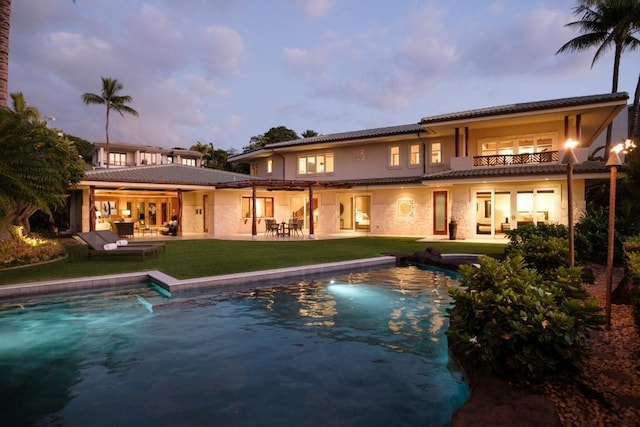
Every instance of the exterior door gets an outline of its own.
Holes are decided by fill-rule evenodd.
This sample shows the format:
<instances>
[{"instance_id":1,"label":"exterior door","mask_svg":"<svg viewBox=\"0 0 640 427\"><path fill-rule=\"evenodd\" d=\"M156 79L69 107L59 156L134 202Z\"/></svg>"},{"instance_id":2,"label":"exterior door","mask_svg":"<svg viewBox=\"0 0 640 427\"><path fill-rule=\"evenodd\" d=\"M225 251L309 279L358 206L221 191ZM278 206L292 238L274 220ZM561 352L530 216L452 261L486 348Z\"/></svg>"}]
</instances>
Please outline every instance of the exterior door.
<instances>
[{"instance_id":1,"label":"exterior door","mask_svg":"<svg viewBox=\"0 0 640 427\"><path fill-rule=\"evenodd\" d=\"M447 208L448 203L447 198L447 191L434 191L433 196L433 216L434 220L433 225L433 235L447 235L448 231L447 224L447 219L448 215Z\"/></svg>"},{"instance_id":2,"label":"exterior door","mask_svg":"<svg viewBox=\"0 0 640 427\"><path fill-rule=\"evenodd\" d=\"M204 233L208 233L208 208L207 210L208 202L208 195L204 194L206 195L203 195L203 216L202 214L203 220L203 231Z\"/></svg>"}]
</instances>

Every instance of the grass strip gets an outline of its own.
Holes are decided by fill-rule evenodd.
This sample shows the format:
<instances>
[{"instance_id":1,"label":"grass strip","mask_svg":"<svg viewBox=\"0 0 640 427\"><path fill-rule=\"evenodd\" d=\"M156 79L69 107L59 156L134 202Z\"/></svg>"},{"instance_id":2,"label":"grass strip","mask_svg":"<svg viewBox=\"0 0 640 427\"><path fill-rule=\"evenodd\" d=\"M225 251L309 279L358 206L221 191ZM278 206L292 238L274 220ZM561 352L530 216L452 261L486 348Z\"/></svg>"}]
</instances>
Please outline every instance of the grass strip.
<instances>
[{"instance_id":1,"label":"grass strip","mask_svg":"<svg viewBox=\"0 0 640 427\"><path fill-rule=\"evenodd\" d=\"M506 245L457 241L427 242L417 242L415 238L373 237L361 237L343 239L286 241L245 241L209 239L203 240L182 240L166 241L167 254L160 253L158 258L147 257L143 263L138 256L107 257L93 256L90 260L86 255L76 254L72 263L68 260L4 271L0 272L0 285L23 283L29 282L154 270L159 270L178 279L184 279L286 267L291 267L372 257L388 253L403 253L412 254L430 247L437 247L444 253L502 254ZM68 251L77 250L77 245L69 245Z\"/></svg>"}]
</instances>

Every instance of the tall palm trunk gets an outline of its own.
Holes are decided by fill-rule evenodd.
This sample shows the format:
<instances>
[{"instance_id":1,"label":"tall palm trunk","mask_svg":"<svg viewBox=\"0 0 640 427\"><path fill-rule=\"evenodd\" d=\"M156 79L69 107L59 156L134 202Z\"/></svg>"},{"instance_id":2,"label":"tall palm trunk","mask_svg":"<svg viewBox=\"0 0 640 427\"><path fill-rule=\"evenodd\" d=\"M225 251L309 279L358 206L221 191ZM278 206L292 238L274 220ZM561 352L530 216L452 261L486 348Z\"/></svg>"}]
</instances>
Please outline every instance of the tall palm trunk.
<instances>
[{"instance_id":1,"label":"tall palm trunk","mask_svg":"<svg viewBox=\"0 0 640 427\"><path fill-rule=\"evenodd\" d=\"M105 129L106 139L106 144L105 148L106 154L106 167L109 168L110 158L109 159L110 154L109 143L109 134L108 132L110 112L110 104L111 103L107 102L106 113Z\"/></svg>"},{"instance_id":2,"label":"tall palm trunk","mask_svg":"<svg viewBox=\"0 0 640 427\"><path fill-rule=\"evenodd\" d=\"M634 102L633 106L631 119L630 124L629 136L635 139L636 143L640 142L640 129L638 125L639 118L640 114L640 73L639 75L634 97Z\"/></svg>"},{"instance_id":3,"label":"tall palm trunk","mask_svg":"<svg viewBox=\"0 0 640 427\"><path fill-rule=\"evenodd\" d=\"M10 25L11 0L0 0L0 107L4 107L8 105L8 77L9 47Z\"/></svg>"},{"instance_id":4,"label":"tall palm trunk","mask_svg":"<svg viewBox=\"0 0 640 427\"><path fill-rule=\"evenodd\" d=\"M621 41L615 43L614 61L612 83L612 93L616 93L618 89L619 72L621 55L623 46ZM607 128L604 157L605 161L608 160L609 155L611 148L612 131L613 125L612 121Z\"/></svg>"}]
</instances>

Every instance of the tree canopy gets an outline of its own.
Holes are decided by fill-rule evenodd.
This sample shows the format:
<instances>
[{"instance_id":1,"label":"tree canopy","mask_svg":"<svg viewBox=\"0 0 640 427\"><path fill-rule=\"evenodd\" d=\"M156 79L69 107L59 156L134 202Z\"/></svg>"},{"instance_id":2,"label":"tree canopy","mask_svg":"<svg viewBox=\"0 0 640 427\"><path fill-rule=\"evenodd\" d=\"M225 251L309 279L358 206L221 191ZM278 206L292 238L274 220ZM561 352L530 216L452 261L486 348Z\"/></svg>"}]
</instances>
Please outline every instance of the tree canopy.
<instances>
[{"instance_id":1,"label":"tree canopy","mask_svg":"<svg viewBox=\"0 0 640 427\"><path fill-rule=\"evenodd\" d=\"M243 147L244 153L262 148L269 144L300 139L296 132L284 126L271 127L265 134L251 137L249 146Z\"/></svg>"},{"instance_id":2,"label":"tree canopy","mask_svg":"<svg viewBox=\"0 0 640 427\"><path fill-rule=\"evenodd\" d=\"M28 230L28 218L39 209L51 215L51 207L62 204L67 196L70 188L79 182L84 175L84 164L75 147L68 139L59 136L57 131L46 127L46 122L33 122L25 115L14 112L6 108L0 108L0 150L3 154L0 158L0 234L6 233L12 225L23 226Z\"/></svg>"},{"instance_id":3,"label":"tree canopy","mask_svg":"<svg viewBox=\"0 0 640 427\"><path fill-rule=\"evenodd\" d=\"M640 0L581 0L579 5L574 10L574 15L579 17L579 20L568 23L567 27L577 29L580 34L563 45L556 53L572 52L586 50L592 48L596 49L592 62L592 67L598 59L612 47L614 51L614 57L612 81L612 92L617 92L621 57L623 52L640 48L640 40L634 36L640 29ZM610 150L612 134L612 124L607 129L605 151L605 159L607 158Z\"/></svg>"}]
</instances>

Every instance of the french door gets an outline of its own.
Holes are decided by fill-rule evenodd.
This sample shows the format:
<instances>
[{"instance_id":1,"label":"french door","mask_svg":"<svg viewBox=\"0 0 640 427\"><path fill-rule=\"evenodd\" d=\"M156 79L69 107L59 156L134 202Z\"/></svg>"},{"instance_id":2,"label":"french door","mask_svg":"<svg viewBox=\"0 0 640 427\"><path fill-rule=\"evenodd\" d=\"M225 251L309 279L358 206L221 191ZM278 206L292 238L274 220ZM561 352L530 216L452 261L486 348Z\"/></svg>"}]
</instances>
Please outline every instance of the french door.
<instances>
[{"instance_id":1,"label":"french door","mask_svg":"<svg viewBox=\"0 0 640 427\"><path fill-rule=\"evenodd\" d=\"M447 209L448 203L448 191L434 191L433 196L433 235L447 235L448 231L447 222L448 213Z\"/></svg>"}]
</instances>

